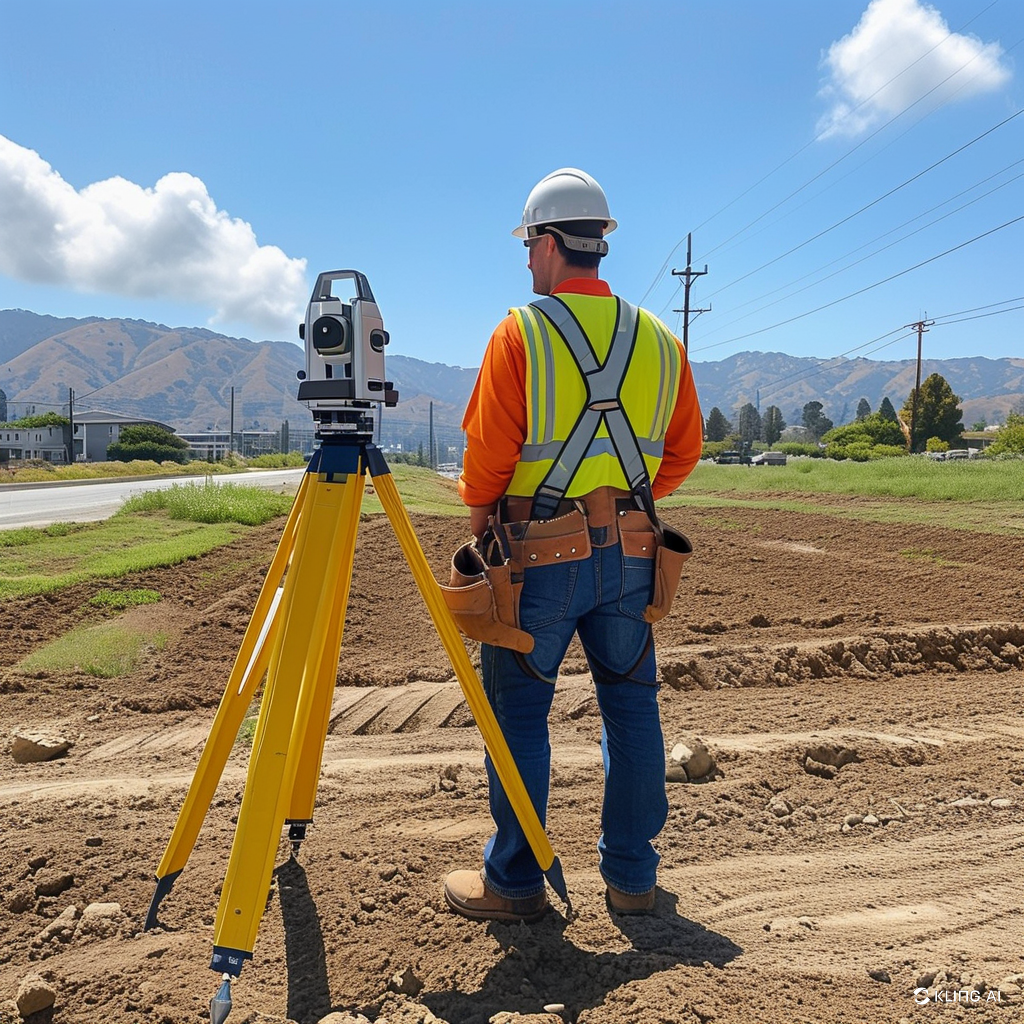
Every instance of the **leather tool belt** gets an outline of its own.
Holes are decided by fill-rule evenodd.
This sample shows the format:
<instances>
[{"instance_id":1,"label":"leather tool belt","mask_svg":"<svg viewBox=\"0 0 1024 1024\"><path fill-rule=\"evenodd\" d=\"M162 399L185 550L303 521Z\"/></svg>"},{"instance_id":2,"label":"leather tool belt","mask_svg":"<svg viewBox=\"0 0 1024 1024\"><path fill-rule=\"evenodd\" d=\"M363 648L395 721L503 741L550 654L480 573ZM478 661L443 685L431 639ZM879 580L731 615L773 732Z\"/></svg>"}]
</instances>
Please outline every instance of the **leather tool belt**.
<instances>
[{"instance_id":1,"label":"leather tool belt","mask_svg":"<svg viewBox=\"0 0 1024 1024\"><path fill-rule=\"evenodd\" d=\"M581 500L563 500L554 518L536 520L514 518L517 513L529 515L530 499L506 498L478 546L471 541L459 547L452 559L450 586L440 587L447 604L462 632L472 639L529 654L534 644L532 636L520 627L519 600L526 568L580 560L590 557L594 548L621 542L624 557L653 559L654 565L654 594L644 613L645 620L652 623L664 617L670 609L685 561L692 555L692 546L686 536L658 521L657 529L646 512L638 509L627 493L605 487Z\"/></svg>"}]
</instances>

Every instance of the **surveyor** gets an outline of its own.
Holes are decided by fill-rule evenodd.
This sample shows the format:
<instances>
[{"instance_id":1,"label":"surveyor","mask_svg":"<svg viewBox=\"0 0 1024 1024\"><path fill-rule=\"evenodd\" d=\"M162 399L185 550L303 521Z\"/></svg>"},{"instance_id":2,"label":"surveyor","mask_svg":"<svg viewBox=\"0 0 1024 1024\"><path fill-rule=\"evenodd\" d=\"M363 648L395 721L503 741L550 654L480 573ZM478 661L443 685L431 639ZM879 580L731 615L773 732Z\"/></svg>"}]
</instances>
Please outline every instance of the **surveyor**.
<instances>
[{"instance_id":1,"label":"surveyor","mask_svg":"<svg viewBox=\"0 0 1024 1024\"><path fill-rule=\"evenodd\" d=\"M656 550L664 538L651 499L669 494L686 478L701 455L703 423L684 347L657 318L617 297L597 274L608 244L603 237L617 226L600 185L581 169L563 168L544 177L530 192L516 236L524 240L537 303L510 312L491 336L463 422L467 443L459 487L475 538L510 559L518 597L517 627L533 637L529 654L487 642L481 646L482 683L540 819L545 822L551 757L547 721L560 665L574 633L579 636L593 676L601 715L605 786L598 852L608 905L614 913L644 913L654 908L658 856L652 844L666 821L665 762L651 621L665 612L673 594L656 594ZM444 882L445 899L453 910L472 919L534 921L548 909L544 878L488 757L489 800L495 831L484 848L483 868L451 871Z\"/></svg>"}]
</instances>

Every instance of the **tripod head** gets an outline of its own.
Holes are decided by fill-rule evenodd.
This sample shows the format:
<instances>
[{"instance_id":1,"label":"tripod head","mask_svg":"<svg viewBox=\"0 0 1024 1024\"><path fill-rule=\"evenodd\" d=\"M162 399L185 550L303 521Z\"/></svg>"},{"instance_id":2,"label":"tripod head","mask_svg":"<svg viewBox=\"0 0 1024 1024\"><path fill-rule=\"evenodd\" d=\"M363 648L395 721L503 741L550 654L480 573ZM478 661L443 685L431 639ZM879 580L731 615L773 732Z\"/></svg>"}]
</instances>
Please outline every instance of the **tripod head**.
<instances>
[{"instance_id":1,"label":"tripod head","mask_svg":"<svg viewBox=\"0 0 1024 1024\"><path fill-rule=\"evenodd\" d=\"M317 424L317 436L344 435L367 438L373 435L373 405L397 405L398 395L392 383L385 380L384 353L389 337L365 275L355 270L337 270L319 273L306 313L305 321L299 325L299 336L305 345L306 369L299 371L298 400L306 404Z\"/></svg>"}]
</instances>

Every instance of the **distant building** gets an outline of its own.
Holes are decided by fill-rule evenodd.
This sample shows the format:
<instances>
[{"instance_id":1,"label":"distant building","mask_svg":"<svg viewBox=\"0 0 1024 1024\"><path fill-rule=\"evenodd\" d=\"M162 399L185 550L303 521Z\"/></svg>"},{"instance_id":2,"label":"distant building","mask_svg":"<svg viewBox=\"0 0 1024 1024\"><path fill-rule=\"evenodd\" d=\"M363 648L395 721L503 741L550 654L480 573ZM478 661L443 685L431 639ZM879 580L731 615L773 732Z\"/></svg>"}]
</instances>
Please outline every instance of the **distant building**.
<instances>
[{"instance_id":1,"label":"distant building","mask_svg":"<svg viewBox=\"0 0 1024 1024\"><path fill-rule=\"evenodd\" d=\"M313 449L315 438L313 429L297 429L283 425L283 430L261 430L255 429L235 430L233 445L229 430L211 430L195 432L179 432L177 436L189 443L189 457L206 461L219 461L232 451L246 458L287 450L309 452Z\"/></svg>"},{"instance_id":2,"label":"distant building","mask_svg":"<svg viewBox=\"0 0 1024 1024\"><path fill-rule=\"evenodd\" d=\"M66 463L68 450L67 435L67 426L26 427L5 425L0 430L0 462L35 459L55 463Z\"/></svg>"},{"instance_id":3,"label":"distant building","mask_svg":"<svg viewBox=\"0 0 1024 1024\"><path fill-rule=\"evenodd\" d=\"M162 422L144 418L125 416L104 411L80 412L74 411L74 448L76 461L100 462L107 461L107 447L120 439L120 433L125 427L141 425L152 425L174 433L174 428Z\"/></svg>"}]
</instances>

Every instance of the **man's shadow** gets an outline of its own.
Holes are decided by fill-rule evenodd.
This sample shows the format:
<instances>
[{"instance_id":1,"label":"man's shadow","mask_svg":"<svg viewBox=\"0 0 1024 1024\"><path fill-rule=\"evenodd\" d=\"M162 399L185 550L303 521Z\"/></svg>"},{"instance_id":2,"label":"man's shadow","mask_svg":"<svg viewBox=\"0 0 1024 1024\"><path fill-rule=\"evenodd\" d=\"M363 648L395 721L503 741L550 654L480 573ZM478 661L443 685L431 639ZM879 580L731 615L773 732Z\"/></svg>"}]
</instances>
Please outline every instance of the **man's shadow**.
<instances>
[{"instance_id":1,"label":"man's shadow","mask_svg":"<svg viewBox=\"0 0 1024 1024\"><path fill-rule=\"evenodd\" d=\"M574 1022L583 1011L601 1005L612 990L678 966L725 966L744 951L726 937L678 914L677 895L658 889L654 913L643 915L612 914L612 920L633 946L624 952L592 952L581 949L564 937L566 922L560 915L550 913L533 925L490 923L488 930L506 951L501 961L490 971L481 989L469 994L451 990L420 994L419 998L436 1016L463 1024L486 1024L497 1012L515 1009L523 1013L540 1013L546 1003L561 1002L566 1006L566 1019Z\"/></svg>"}]
</instances>

